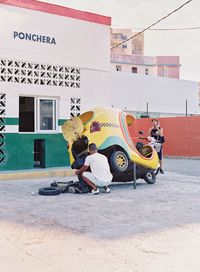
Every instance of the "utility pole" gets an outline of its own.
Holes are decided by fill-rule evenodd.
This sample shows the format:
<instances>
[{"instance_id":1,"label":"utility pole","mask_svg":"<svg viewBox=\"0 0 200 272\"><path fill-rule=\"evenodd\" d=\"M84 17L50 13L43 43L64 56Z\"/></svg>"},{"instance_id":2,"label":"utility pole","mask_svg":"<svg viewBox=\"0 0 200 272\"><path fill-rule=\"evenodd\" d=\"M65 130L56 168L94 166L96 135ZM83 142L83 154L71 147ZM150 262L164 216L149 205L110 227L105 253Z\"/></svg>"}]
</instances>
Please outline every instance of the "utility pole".
<instances>
[{"instance_id":1,"label":"utility pole","mask_svg":"<svg viewBox=\"0 0 200 272\"><path fill-rule=\"evenodd\" d=\"M188 100L186 99L185 103L186 117L188 116Z\"/></svg>"}]
</instances>

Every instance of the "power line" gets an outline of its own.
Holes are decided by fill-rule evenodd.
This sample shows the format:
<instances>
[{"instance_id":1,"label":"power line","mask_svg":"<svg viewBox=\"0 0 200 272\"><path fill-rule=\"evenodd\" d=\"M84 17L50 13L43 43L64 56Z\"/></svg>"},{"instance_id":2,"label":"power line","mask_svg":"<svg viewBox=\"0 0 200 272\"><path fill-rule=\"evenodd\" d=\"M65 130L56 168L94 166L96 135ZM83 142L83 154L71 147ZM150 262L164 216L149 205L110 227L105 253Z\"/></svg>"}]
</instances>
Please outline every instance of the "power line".
<instances>
[{"instance_id":1,"label":"power line","mask_svg":"<svg viewBox=\"0 0 200 272\"><path fill-rule=\"evenodd\" d=\"M147 30L149 31L175 31L190 30L199 30L200 28L200 26L195 26L197 27L190 27L174 28L153 28ZM138 27L134 28L131 29L135 30L140 30L145 28L142 27ZM113 29L115 26L118 27L122 28L122 26L113 25ZM129 28L124 26L123 26L123 28Z\"/></svg>"},{"instance_id":2,"label":"power line","mask_svg":"<svg viewBox=\"0 0 200 272\"><path fill-rule=\"evenodd\" d=\"M175 31L190 30L196 30L200 29L200 26L196 27L191 27L177 28L157 28L147 29L150 31ZM139 30L144 28L134 28L138 30Z\"/></svg>"},{"instance_id":3,"label":"power line","mask_svg":"<svg viewBox=\"0 0 200 272\"><path fill-rule=\"evenodd\" d=\"M136 34L130 37L122 42L121 42L116 45L112 47L111 46L111 50L123 44L144 32L154 26L162 21L173 14L174 13L175 13L186 5L190 3L193 0L190 0L184 3L180 6L168 14L157 21L144 29Z\"/></svg>"},{"instance_id":4,"label":"power line","mask_svg":"<svg viewBox=\"0 0 200 272\"><path fill-rule=\"evenodd\" d=\"M149 31L172 31L187 30L196 30L200 29L200 26L194 26L192 27L184 27L168 28L151 28L147 30ZM137 30L142 30L145 28L143 27L133 27L135 28L119 25L112 25L112 28L128 29Z\"/></svg>"}]
</instances>

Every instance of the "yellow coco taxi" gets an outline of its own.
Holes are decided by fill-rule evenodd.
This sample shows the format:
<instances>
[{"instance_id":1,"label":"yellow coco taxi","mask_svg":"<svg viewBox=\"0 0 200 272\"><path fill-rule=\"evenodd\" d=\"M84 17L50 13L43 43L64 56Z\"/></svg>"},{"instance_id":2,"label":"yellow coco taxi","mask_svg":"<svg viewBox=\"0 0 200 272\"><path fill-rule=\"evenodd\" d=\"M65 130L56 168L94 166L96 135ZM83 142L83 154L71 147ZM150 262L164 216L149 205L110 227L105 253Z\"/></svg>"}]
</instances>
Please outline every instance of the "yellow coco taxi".
<instances>
[{"instance_id":1,"label":"yellow coco taxi","mask_svg":"<svg viewBox=\"0 0 200 272\"><path fill-rule=\"evenodd\" d=\"M99 152L107 156L113 176L114 176L113 181L128 181L133 180L133 161L136 165L136 178L143 178L147 183L152 184L156 181L156 177L154 173L158 166L158 157L156 151L149 145L145 145L137 149L130 136L129 131L129 126L134 124L135 118L129 114L117 109L106 107L98 107L84 113L78 117L74 117L63 124L62 129L63 135L68 144L68 149L72 168L77 168L82 165L87 154L88 143L96 143Z\"/></svg>"}]
</instances>

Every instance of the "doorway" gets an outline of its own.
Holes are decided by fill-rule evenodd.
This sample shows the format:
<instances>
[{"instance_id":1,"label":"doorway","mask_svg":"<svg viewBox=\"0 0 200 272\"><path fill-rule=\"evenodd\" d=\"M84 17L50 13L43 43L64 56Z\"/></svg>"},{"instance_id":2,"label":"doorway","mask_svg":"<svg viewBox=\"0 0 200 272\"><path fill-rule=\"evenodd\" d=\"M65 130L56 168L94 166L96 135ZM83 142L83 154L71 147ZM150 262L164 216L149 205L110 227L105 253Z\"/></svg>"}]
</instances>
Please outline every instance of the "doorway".
<instances>
[{"instance_id":1,"label":"doorway","mask_svg":"<svg viewBox=\"0 0 200 272\"><path fill-rule=\"evenodd\" d=\"M34 168L45 168L45 140L43 139L38 139L34 140Z\"/></svg>"}]
</instances>

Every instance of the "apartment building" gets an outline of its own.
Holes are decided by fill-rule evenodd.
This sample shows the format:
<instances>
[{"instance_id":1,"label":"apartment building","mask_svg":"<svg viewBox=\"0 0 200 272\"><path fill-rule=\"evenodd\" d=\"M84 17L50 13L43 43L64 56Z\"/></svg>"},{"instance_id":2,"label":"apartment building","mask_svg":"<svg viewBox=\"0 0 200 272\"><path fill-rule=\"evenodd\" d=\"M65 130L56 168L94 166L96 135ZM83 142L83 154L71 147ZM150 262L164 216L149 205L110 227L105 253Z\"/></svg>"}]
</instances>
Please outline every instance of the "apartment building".
<instances>
[{"instance_id":1,"label":"apartment building","mask_svg":"<svg viewBox=\"0 0 200 272\"><path fill-rule=\"evenodd\" d=\"M115 46L119 44L135 34L131 29L111 29L111 56L110 54L111 70L114 71L119 71L128 72L136 74L147 75L158 76L162 77L175 78L179 79L180 73L180 60L179 56L144 56L144 33L140 34L134 38L116 47Z\"/></svg>"}]
</instances>

